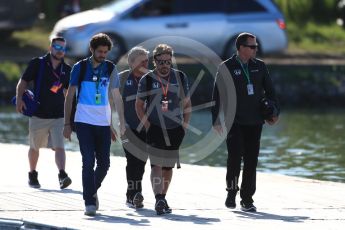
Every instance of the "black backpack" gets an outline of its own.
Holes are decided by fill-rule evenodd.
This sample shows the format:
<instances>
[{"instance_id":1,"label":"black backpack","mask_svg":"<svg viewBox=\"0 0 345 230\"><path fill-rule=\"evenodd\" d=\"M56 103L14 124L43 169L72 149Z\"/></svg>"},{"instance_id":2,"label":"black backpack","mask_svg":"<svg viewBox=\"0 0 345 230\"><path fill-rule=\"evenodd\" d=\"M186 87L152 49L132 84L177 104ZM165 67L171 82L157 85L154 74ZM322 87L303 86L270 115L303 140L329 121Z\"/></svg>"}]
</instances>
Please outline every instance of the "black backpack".
<instances>
[{"instance_id":1,"label":"black backpack","mask_svg":"<svg viewBox=\"0 0 345 230\"><path fill-rule=\"evenodd\" d=\"M80 71L80 72L78 80L78 96L75 94L73 98L71 113L70 120L70 124L72 131L76 132L76 129L74 121L76 110L77 105L79 96L81 91L81 83L83 79L86 72L87 62L88 62L88 58L80 61L80 66L81 64ZM110 76L114 68L114 64L110 61L106 60L108 75Z\"/></svg>"}]
</instances>

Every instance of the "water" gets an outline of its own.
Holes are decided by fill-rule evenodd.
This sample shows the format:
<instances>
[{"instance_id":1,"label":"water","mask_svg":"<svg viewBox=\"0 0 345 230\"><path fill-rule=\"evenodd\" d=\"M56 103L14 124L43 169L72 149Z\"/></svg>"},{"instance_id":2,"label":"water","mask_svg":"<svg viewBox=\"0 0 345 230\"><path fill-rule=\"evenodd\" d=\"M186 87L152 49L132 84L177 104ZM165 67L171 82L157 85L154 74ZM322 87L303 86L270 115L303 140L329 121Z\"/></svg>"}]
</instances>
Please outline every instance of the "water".
<instances>
[{"instance_id":1,"label":"water","mask_svg":"<svg viewBox=\"0 0 345 230\"><path fill-rule=\"evenodd\" d=\"M333 109L326 111L296 110L284 111L278 124L274 126L265 125L263 131L259 160L258 171L267 172L271 172L317 179L341 182L345 182L345 110ZM222 166L226 166L227 153L225 144L223 142L217 149L221 139L214 135L211 129L211 117L209 112L205 111L192 113L191 125L202 132L198 135L189 131L183 143L181 155L182 162L203 165ZM27 144L28 122L27 118L16 113L11 109L1 109L0 114L0 142L5 143L14 143ZM123 156L123 151L121 145L117 142L111 146L111 152L115 155ZM66 144L66 149L79 151L79 149L75 136L72 141Z\"/></svg>"}]
</instances>

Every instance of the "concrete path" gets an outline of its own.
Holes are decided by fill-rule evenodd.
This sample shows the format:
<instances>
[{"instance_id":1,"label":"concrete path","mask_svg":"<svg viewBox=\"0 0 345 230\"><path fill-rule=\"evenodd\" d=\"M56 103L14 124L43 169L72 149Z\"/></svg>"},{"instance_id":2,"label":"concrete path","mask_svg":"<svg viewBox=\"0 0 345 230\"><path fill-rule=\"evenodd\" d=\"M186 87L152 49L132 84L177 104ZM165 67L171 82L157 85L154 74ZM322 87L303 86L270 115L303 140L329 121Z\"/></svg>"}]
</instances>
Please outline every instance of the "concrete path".
<instances>
[{"instance_id":1,"label":"concrete path","mask_svg":"<svg viewBox=\"0 0 345 230\"><path fill-rule=\"evenodd\" d=\"M74 182L68 189L60 190L58 184L57 171L52 150L42 149L38 165L39 179L42 189L32 189L27 186L27 174L28 170L27 151L28 147L24 145L0 144L0 173L1 177L0 186L0 229L19 229L20 224L25 229L141 229L205 229L209 230L232 229L240 230L245 229L314 229L344 229L345 223L345 184L341 183L328 182L271 174L259 173L257 191L254 197L258 212L254 213L247 213L240 211L239 207L233 210L225 208L224 203L226 192L224 188L226 168L188 165L182 165L182 169L174 171L174 177L167 197L169 204L173 209L173 213L158 217L153 210L154 200L149 180L150 168L147 164L143 185L143 190L145 209L137 210L126 207L125 202L126 183L125 176L125 158L119 157L112 157L110 170L99 192L100 210L96 217L88 217L83 215L84 207L82 197L81 174L81 158L79 152L67 152L67 171Z\"/></svg>"}]
</instances>

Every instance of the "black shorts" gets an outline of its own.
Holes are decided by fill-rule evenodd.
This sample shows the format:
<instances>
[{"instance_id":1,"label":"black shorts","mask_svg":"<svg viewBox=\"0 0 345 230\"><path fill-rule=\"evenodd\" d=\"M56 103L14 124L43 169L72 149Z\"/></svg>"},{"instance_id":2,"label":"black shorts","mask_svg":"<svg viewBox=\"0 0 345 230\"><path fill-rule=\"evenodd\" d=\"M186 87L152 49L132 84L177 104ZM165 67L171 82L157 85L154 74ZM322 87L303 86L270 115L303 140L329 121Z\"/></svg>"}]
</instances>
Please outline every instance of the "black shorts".
<instances>
[{"instance_id":1,"label":"black shorts","mask_svg":"<svg viewBox=\"0 0 345 230\"><path fill-rule=\"evenodd\" d=\"M174 167L179 158L179 149L185 135L185 132L182 126L179 126L175 128L163 130L161 127L151 124L147 133L148 154L149 154L151 165L172 168Z\"/></svg>"}]
</instances>

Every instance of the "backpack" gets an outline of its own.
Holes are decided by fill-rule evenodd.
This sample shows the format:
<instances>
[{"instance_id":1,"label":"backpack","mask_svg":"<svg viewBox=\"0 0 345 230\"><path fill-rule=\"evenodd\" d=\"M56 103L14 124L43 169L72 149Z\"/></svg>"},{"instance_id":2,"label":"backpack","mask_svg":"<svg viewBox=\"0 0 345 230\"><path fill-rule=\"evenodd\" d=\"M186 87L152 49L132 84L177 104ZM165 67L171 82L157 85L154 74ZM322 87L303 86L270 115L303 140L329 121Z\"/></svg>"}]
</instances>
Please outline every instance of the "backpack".
<instances>
[{"instance_id":1,"label":"backpack","mask_svg":"<svg viewBox=\"0 0 345 230\"><path fill-rule=\"evenodd\" d=\"M87 66L88 58L87 58L80 61L80 71L78 79L78 97L75 92L75 94L73 97L72 107L71 111L70 122L71 129L75 132L76 130L74 119L75 119L76 108L78 103L79 96L81 91L81 83L85 75ZM114 65L111 61L105 60L107 67L108 75L111 76L111 74L114 69Z\"/></svg>"}]
</instances>

